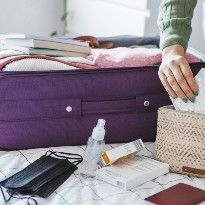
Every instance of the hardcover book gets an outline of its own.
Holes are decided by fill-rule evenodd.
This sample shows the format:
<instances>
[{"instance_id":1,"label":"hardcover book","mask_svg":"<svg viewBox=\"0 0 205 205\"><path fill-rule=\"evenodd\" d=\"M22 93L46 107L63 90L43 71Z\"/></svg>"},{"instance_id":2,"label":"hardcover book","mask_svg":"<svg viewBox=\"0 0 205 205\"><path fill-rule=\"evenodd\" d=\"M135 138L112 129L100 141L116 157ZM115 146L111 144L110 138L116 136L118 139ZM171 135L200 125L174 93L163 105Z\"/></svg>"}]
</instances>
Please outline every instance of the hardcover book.
<instances>
[{"instance_id":1,"label":"hardcover book","mask_svg":"<svg viewBox=\"0 0 205 205\"><path fill-rule=\"evenodd\" d=\"M84 53L80 53L76 52L66 51L50 49L33 48L19 46L11 45L0 45L0 49L3 50L15 50L20 51L26 54L31 55L44 55L53 56L76 57L85 57L89 54Z\"/></svg>"},{"instance_id":2,"label":"hardcover book","mask_svg":"<svg viewBox=\"0 0 205 205\"><path fill-rule=\"evenodd\" d=\"M84 41L78 41L70 39L54 37L46 36L40 36L25 34L2 34L4 35L0 35L0 39L31 39L47 41L54 42L64 43L76 45L82 46L86 46L89 47L89 43Z\"/></svg>"},{"instance_id":3,"label":"hardcover book","mask_svg":"<svg viewBox=\"0 0 205 205\"><path fill-rule=\"evenodd\" d=\"M83 53L89 54L91 51L91 47L77 45L65 43L56 42L39 40L33 39L3 39L1 40L0 41L0 45L3 46L20 46L34 48L42 48L59 50L70 51L74 52Z\"/></svg>"},{"instance_id":4,"label":"hardcover book","mask_svg":"<svg viewBox=\"0 0 205 205\"><path fill-rule=\"evenodd\" d=\"M195 205L205 201L205 191L201 189L182 183L180 183L171 187L160 192L149 197L145 198L145 202L150 205Z\"/></svg>"}]
</instances>

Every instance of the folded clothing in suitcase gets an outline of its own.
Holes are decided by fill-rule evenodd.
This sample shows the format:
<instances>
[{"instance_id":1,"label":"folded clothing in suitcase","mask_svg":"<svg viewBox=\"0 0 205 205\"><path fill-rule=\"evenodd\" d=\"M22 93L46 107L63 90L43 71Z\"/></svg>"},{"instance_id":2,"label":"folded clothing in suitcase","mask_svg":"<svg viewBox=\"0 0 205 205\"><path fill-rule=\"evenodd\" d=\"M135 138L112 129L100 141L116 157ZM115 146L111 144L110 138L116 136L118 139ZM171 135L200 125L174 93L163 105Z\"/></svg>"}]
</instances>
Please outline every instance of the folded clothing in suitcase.
<instances>
[{"instance_id":1,"label":"folded clothing in suitcase","mask_svg":"<svg viewBox=\"0 0 205 205\"><path fill-rule=\"evenodd\" d=\"M29 148L85 144L91 133L92 129L96 123L97 119L102 118L106 120L106 134L105 139L107 143L128 142L140 138L144 141L154 141L156 136L157 114L157 110L160 106L171 104L170 100L158 77L158 70L159 66L111 68L91 69L80 69L65 71L8 72L0 72L0 147L6 149L24 149ZM195 75L205 63L195 63L190 66ZM156 42L156 37L152 39Z\"/></svg>"}]
</instances>

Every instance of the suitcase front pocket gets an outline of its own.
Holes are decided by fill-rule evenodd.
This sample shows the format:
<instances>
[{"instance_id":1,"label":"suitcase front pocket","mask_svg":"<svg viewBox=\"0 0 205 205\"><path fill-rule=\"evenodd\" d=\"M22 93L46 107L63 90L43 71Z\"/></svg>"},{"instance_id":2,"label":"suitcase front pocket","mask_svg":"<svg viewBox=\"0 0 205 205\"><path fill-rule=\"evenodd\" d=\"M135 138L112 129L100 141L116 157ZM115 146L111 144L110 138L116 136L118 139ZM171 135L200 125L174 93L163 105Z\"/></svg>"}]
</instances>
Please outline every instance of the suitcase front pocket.
<instances>
[{"instance_id":1,"label":"suitcase front pocket","mask_svg":"<svg viewBox=\"0 0 205 205\"><path fill-rule=\"evenodd\" d=\"M79 99L81 98L71 99L66 98L62 99L53 99L25 100L18 100L0 101L0 121L27 120L38 120L60 118L80 117L85 115L100 114L108 114L133 113L156 112L159 107L167 104L167 98L168 98L166 94L156 94L154 95L145 95L129 97L112 97L107 97L97 98L95 97Z\"/></svg>"},{"instance_id":2,"label":"suitcase front pocket","mask_svg":"<svg viewBox=\"0 0 205 205\"><path fill-rule=\"evenodd\" d=\"M69 117L80 116L81 114L81 99L50 99L44 100L38 99L40 100L18 100L0 101L0 121L24 120L35 119L61 118L65 117Z\"/></svg>"},{"instance_id":3,"label":"suitcase front pocket","mask_svg":"<svg viewBox=\"0 0 205 205\"><path fill-rule=\"evenodd\" d=\"M63 99L31 100L18 100L0 101L0 121L8 121L19 120L17 121L26 120L36 120L36 119L40 120L52 118L60 118L79 117L83 115L96 114L118 113L129 112L136 112L136 102L135 98L127 99L123 100L118 98L114 100L100 100L86 101L79 99Z\"/></svg>"}]
</instances>

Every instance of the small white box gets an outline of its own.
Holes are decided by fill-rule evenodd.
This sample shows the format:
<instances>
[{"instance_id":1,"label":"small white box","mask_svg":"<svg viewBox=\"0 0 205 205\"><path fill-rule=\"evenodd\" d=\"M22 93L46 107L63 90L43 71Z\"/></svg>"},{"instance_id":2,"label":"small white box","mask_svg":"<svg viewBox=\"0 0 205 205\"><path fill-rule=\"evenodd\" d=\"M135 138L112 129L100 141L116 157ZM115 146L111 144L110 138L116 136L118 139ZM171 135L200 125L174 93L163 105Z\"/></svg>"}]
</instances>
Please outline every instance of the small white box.
<instances>
[{"instance_id":1,"label":"small white box","mask_svg":"<svg viewBox=\"0 0 205 205\"><path fill-rule=\"evenodd\" d=\"M121 160L111 165L97 170L96 173L97 178L102 180L106 182L119 187L125 190L127 190L151 180L165 174L169 172L169 165L166 163L160 162L156 160L147 157L135 155L135 156L131 157L127 159Z\"/></svg>"},{"instance_id":2,"label":"small white box","mask_svg":"<svg viewBox=\"0 0 205 205\"><path fill-rule=\"evenodd\" d=\"M107 151L102 154L100 161L100 163L99 163L101 167L107 166L115 162L115 161L124 157L128 157L133 154L135 154L145 148L145 147L141 139L137 139L139 140L136 140L113 149Z\"/></svg>"}]
</instances>

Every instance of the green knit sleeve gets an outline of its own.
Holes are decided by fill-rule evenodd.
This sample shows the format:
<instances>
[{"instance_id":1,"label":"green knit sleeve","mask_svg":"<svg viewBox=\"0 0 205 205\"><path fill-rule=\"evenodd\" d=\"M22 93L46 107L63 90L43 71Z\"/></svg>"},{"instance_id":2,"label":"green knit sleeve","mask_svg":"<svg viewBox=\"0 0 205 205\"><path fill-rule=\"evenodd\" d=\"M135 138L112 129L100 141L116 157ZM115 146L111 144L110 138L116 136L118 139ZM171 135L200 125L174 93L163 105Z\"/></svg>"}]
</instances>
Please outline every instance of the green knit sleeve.
<instances>
[{"instance_id":1,"label":"green knit sleeve","mask_svg":"<svg viewBox=\"0 0 205 205\"><path fill-rule=\"evenodd\" d=\"M160 31L160 48L163 49L168 46L176 44L180 44L186 51L188 44L188 42L192 31L191 22L192 19L195 6L196 6L197 0L163 0L161 4L159 9L158 24Z\"/></svg>"}]
</instances>

